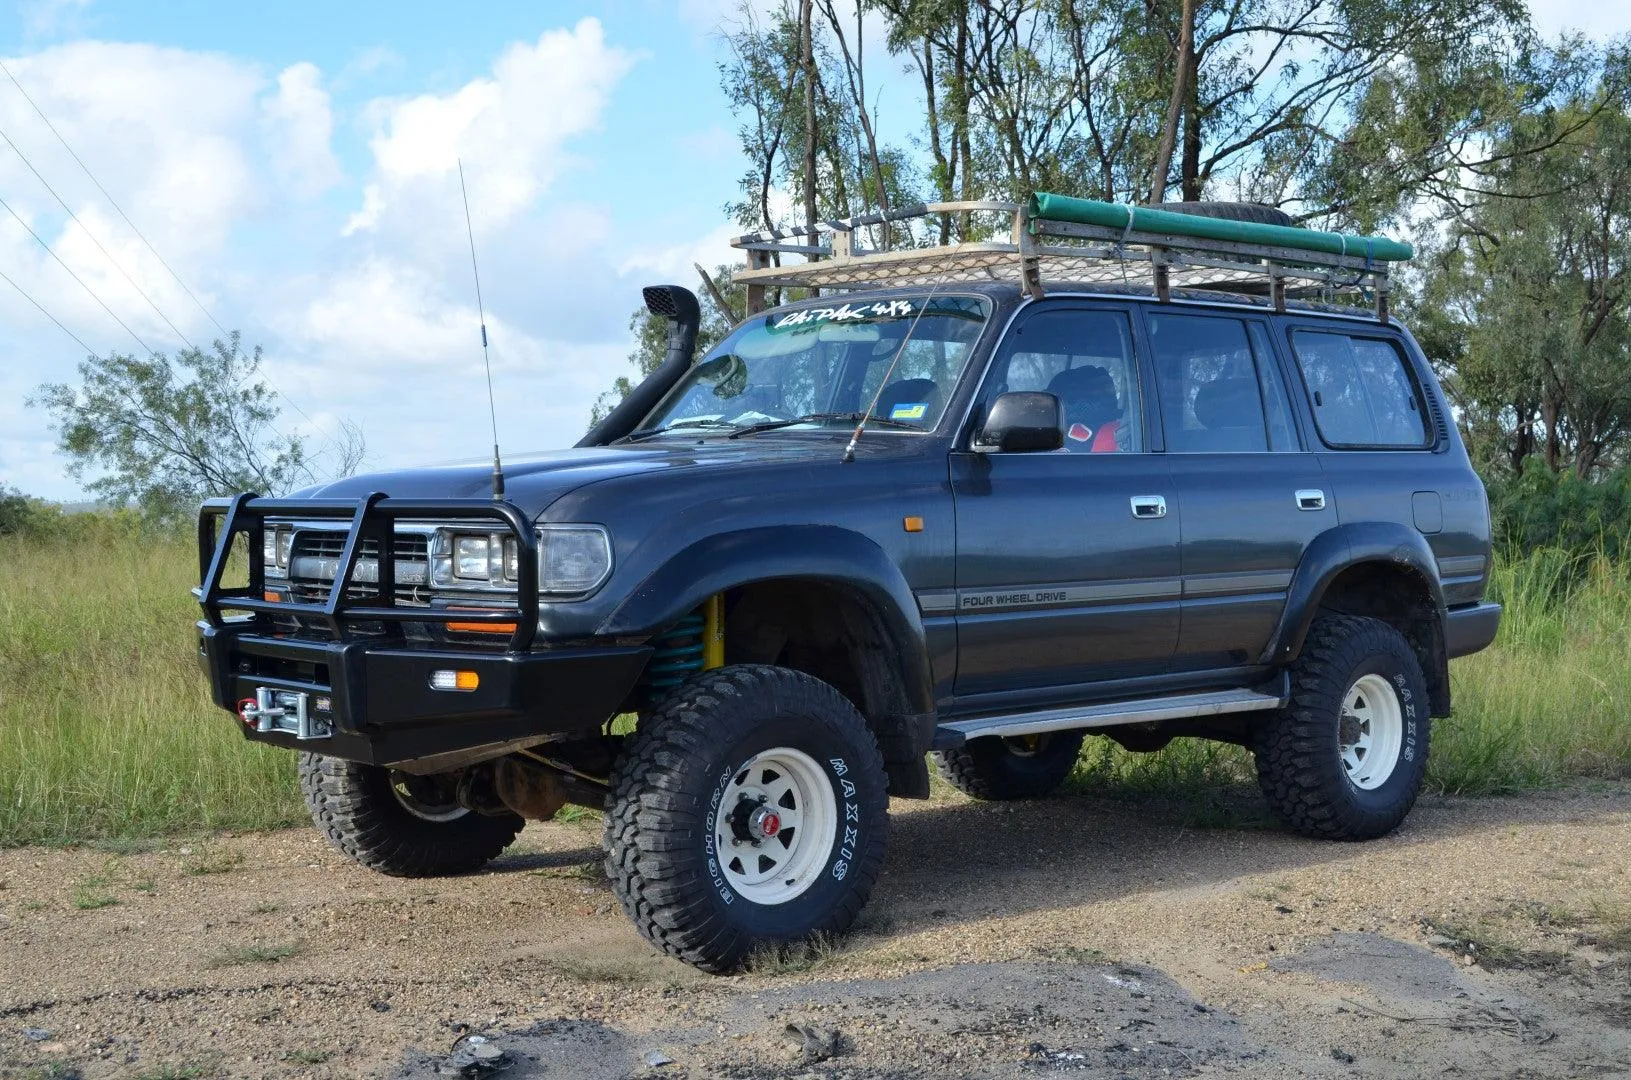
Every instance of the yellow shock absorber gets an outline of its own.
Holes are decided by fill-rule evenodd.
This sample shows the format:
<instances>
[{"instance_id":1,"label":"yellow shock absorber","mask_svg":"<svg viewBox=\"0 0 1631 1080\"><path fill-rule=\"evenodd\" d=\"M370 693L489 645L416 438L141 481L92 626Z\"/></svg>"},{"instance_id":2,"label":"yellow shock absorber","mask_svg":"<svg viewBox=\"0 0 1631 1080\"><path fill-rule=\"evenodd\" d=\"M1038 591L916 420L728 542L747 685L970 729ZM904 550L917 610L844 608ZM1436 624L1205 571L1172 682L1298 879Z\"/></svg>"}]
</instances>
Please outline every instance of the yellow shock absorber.
<instances>
[{"instance_id":1,"label":"yellow shock absorber","mask_svg":"<svg viewBox=\"0 0 1631 1080\"><path fill-rule=\"evenodd\" d=\"M723 593L711 595L703 604L704 625L704 641L703 668L707 670L724 666L725 660L724 633L724 610Z\"/></svg>"}]
</instances>

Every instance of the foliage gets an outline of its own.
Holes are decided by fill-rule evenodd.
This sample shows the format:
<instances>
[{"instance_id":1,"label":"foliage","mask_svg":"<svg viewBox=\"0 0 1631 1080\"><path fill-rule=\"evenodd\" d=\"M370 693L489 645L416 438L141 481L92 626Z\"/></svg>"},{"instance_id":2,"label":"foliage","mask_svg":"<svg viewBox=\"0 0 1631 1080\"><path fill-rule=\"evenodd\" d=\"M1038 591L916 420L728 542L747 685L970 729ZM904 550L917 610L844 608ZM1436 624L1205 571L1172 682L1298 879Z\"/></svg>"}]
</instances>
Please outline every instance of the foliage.
<instances>
[{"instance_id":1,"label":"foliage","mask_svg":"<svg viewBox=\"0 0 1631 1080\"><path fill-rule=\"evenodd\" d=\"M1488 488L1496 548L1516 558L1538 550L1552 550L1578 562L1599 556L1616 563L1631 560L1631 467L1623 467L1592 482L1584 481L1573 470L1554 474L1540 457L1530 457L1517 475L1492 478Z\"/></svg>"},{"instance_id":2,"label":"foliage","mask_svg":"<svg viewBox=\"0 0 1631 1080\"><path fill-rule=\"evenodd\" d=\"M1631 438L1631 182L1631 94L1631 62L1622 56L1560 109L1521 118L1511 139L1556 142L1547 151L1514 157L1499 170L1489 191L1456 210L1444 244L1432 255L1421 304L1423 341L1443 371L1475 459L1495 474L1515 474L1531 454L1538 454L1552 471L1569 468L1582 478L1625 461Z\"/></svg>"},{"instance_id":3,"label":"foliage","mask_svg":"<svg viewBox=\"0 0 1631 1080\"><path fill-rule=\"evenodd\" d=\"M45 408L51 415L70 475L86 481L86 489L113 505L137 505L151 517L166 521L192 512L200 498L248 491L277 496L314 480L316 464L303 437L276 432L275 391L258 377L262 350L245 353L236 332L226 341L216 341L209 351L193 348L169 357L158 353L144 360L120 354L89 358L79 366L81 385L44 384L29 403ZM355 470L364 448L354 429L334 465L341 476Z\"/></svg>"}]
</instances>

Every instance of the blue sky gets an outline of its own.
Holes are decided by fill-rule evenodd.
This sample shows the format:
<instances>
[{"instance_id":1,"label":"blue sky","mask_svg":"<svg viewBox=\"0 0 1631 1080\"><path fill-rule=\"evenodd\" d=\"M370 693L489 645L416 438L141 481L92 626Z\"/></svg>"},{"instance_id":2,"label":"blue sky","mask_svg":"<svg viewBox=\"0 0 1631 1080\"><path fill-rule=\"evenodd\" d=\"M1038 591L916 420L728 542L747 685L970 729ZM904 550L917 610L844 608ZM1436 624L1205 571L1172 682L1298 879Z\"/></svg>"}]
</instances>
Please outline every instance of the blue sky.
<instances>
[{"instance_id":1,"label":"blue sky","mask_svg":"<svg viewBox=\"0 0 1631 1080\"><path fill-rule=\"evenodd\" d=\"M717 86L718 28L733 6L726 0L615 0L602 4L284 4L267 6L89 1L0 6L0 56L216 320L266 347L266 374L293 405L281 420L323 444L342 417L362 426L375 467L480 455L487 442L486 396L455 161L461 157L470 184L505 445L518 450L571 444L584 428L592 398L622 371L640 285L662 279L692 284L691 260L726 261L724 211L744 166ZM0 282L0 481L53 499L77 497L44 417L21 402L41 381L72 380L82 349ZM189 340L205 343L219 332L114 214L9 82L0 77L0 125ZM164 352L181 343L7 148L0 144L0 192L144 340ZM138 347L9 216L0 211L0 267L97 351Z\"/></svg>"},{"instance_id":2,"label":"blue sky","mask_svg":"<svg viewBox=\"0 0 1631 1080\"><path fill-rule=\"evenodd\" d=\"M219 323L266 347L265 373L291 404L280 421L326 446L343 418L362 427L375 468L483 455L488 445L486 399L455 161L461 157L469 180L494 356L502 442L514 451L568 445L582 433L593 398L624 368L640 286L660 279L694 285L690 263L729 260L724 207L745 167L718 84L719 27L737 8L736 0L624 0L471 4L285 0L272 6L177 0L24 0L0 4L0 57ZM11 150L0 143L0 194L146 343L169 352L182 342L91 242L104 245L188 340L207 345L217 329L124 225L7 80L0 76L0 126L80 217L76 226ZM22 402L42 381L73 381L82 349L0 281L0 481L49 498L79 498L43 415ZM0 210L0 268L97 351L137 351L135 343L9 215ZM1549 33L1570 25L1600 36L1631 31L1631 5L1567 0L1534 5L1537 24ZM869 73L884 128L899 139L916 110L913 79Z\"/></svg>"}]
</instances>

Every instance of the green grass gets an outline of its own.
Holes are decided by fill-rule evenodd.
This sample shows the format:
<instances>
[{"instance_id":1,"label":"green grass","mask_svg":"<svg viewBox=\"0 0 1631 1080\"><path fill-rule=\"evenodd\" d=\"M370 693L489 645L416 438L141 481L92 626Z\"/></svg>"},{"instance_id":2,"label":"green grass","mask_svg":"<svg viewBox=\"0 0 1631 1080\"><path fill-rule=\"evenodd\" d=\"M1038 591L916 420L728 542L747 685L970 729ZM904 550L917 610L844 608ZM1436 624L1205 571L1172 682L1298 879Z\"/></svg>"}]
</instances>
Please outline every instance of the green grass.
<instances>
[{"instance_id":1,"label":"green grass","mask_svg":"<svg viewBox=\"0 0 1631 1080\"><path fill-rule=\"evenodd\" d=\"M0 844L77 842L205 830L270 828L303 818L295 787L293 754L247 744L229 714L212 706L195 660L197 607L189 593L197 574L191 543L183 539L125 534L109 528L55 544L0 536L0 707Z\"/></svg>"},{"instance_id":2,"label":"green grass","mask_svg":"<svg viewBox=\"0 0 1631 1080\"><path fill-rule=\"evenodd\" d=\"M145 536L110 526L86 530L60 543L0 536L0 757L0 844L87 842L119 854L141 852L150 838L207 831L264 829L305 821L294 783L294 754L246 743L231 716L211 705L195 659L192 541L168 535ZM1500 793L1556 785L1577 777L1631 777L1631 565L1541 552L1498 564L1492 592L1507 608L1498 640L1489 651L1452 664L1457 716L1435 725L1428 786L1451 793ZM1126 753L1103 739L1091 739L1074 783L1077 787L1177 801L1185 818L1200 824L1252 825L1263 817L1250 795L1253 774L1249 755L1233 747L1181 739L1153 756ZM235 867L230 855L199 859L197 873L226 872ZM570 810L566 819L594 819L593 811Z\"/></svg>"}]
</instances>

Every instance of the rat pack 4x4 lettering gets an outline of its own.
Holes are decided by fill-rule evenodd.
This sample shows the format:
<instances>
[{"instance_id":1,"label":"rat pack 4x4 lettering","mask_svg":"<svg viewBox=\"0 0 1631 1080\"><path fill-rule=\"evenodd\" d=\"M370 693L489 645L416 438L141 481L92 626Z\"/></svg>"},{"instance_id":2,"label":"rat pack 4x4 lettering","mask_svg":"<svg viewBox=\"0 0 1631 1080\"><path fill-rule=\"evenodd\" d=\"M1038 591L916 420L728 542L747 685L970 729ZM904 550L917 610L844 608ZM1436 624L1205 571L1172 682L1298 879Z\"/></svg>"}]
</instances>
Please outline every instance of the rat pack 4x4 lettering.
<instances>
[{"instance_id":1,"label":"rat pack 4x4 lettering","mask_svg":"<svg viewBox=\"0 0 1631 1080\"><path fill-rule=\"evenodd\" d=\"M671 323L666 361L572 449L509 460L505 499L491 498L487 462L348 478L277 500L245 494L207 504L200 519L200 656L217 702L250 739L299 752L301 785L317 827L354 860L391 874L468 872L501 853L528 818L549 818L567 802L603 809L607 872L629 917L658 948L711 971L733 970L756 944L844 931L859 913L883 865L890 796L927 797L931 764L965 793L989 800L1043 796L1069 775L1088 733L1146 752L1184 735L1250 747L1269 805L1293 830L1342 840L1382 836L1408 813L1426 770L1431 719L1450 715L1449 661L1492 640L1500 609L1484 599L1490 557L1488 508L1432 372L1409 333L1387 315L1387 243L1231 219L1226 205L1188 216L1039 196L1028 204L940 204L914 213L1006 213L1012 235L942 248L863 252L864 221L823 225L827 258L796 265L807 235L742 237L752 313L703 358L694 358L698 302L678 286L646 289L647 304ZM1334 308L1298 299L1331 288L1360 289L1365 307ZM771 306L772 289L845 289L844 294ZM247 579L229 585L230 554L247 540Z\"/></svg>"}]
</instances>

